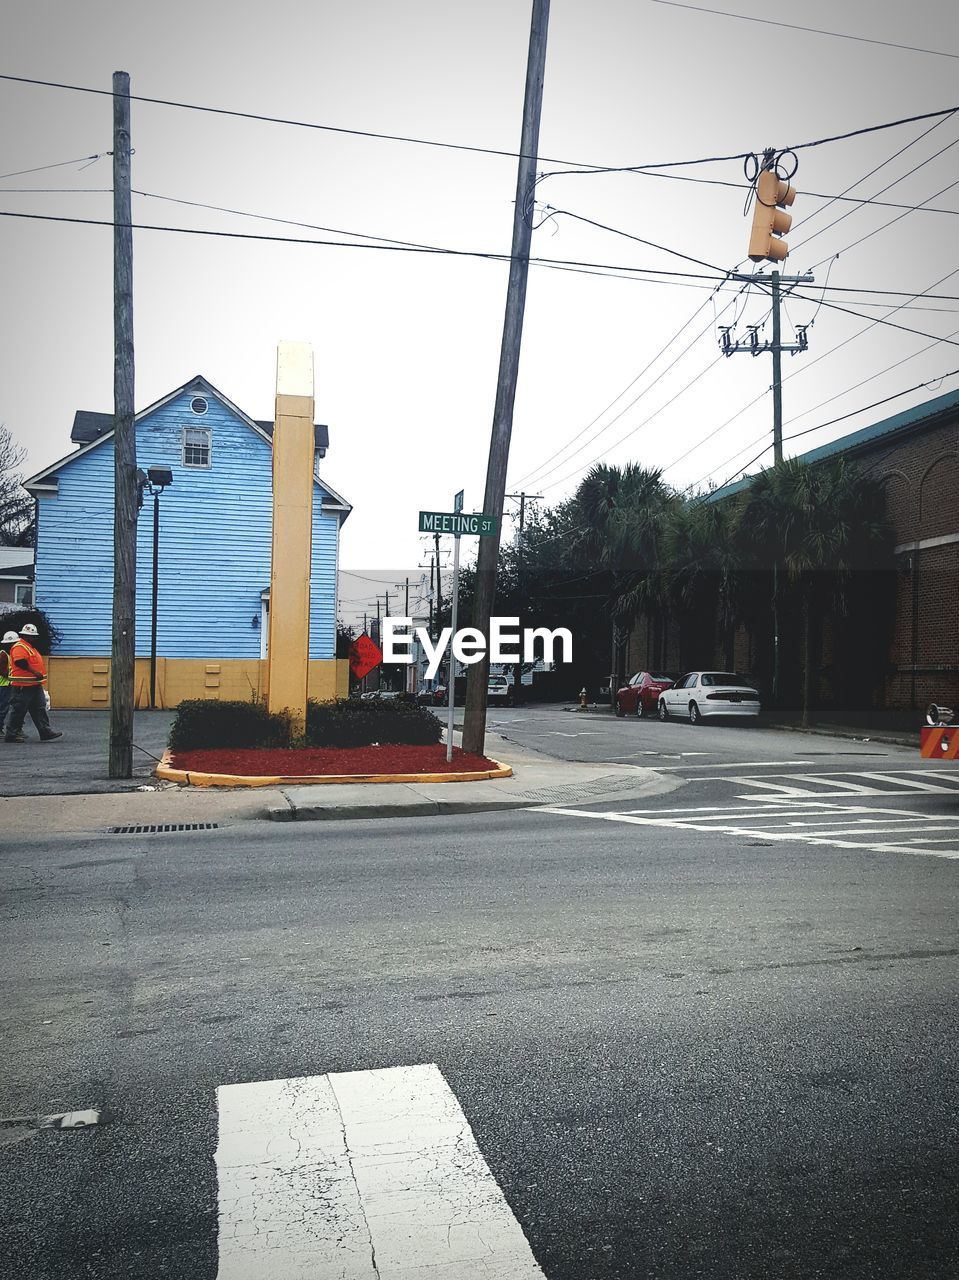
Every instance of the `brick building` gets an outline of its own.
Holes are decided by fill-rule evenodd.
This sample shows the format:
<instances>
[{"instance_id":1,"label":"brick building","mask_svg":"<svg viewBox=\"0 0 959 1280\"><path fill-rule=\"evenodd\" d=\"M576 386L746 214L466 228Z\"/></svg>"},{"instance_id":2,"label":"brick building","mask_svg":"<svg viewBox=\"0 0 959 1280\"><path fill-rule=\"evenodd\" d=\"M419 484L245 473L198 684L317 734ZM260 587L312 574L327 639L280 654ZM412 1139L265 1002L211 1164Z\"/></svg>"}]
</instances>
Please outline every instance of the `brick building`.
<instances>
[{"instance_id":1,"label":"brick building","mask_svg":"<svg viewBox=\"0 0 959 1280\"><path fill-rule=\"evenodd\" d=\"M802 461L814 463L843 454L863 473L881 479L886 489L889 515L895 531L895 571L882 589L893 616L889 627L887 661L871 682L870 702L889 709L920 709L931 699L959 707L959 392L951 392L801 455ZM670 624L657 639L648 619L640 619L630 635L626 661L631 671L658 665L674 671L679 665L677 628ZM844 692L829 683L834 637L830 618L823 626L821 664L824 675L817 694L820 705L838 704ZM756 639L740 628L735 641L735 664L743 670L757 670ZM749 487L750 477L718 491L711 499L718 502ZM718 645L712 660L724 666Z\"/></svg>"}]
</instances>

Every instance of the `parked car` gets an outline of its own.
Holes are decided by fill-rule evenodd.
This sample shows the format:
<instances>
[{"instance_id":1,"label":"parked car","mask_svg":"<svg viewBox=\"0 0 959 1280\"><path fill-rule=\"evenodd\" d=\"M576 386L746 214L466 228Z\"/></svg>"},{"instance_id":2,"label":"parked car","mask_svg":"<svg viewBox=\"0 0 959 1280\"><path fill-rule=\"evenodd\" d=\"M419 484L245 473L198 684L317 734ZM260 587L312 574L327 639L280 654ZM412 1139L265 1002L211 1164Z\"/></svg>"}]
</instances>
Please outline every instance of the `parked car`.
<instances>
[{"instance_id":1,"label":"parked car","mask_svg":"<svg viewBox=\"0 0 959 1280\"><path fill-rule=\"evenodd\" d=\"M445 685L441 684L437 684L436 686L422 685L416 696L416 701L422 705L432 706L433 707L445 705L447 693Z\"/></svg>"},{"instance_id":2,"label":"parked car","mask_svg":"<svg viewBox=\"0 0 959 1280\"><path fill-rule=\"evenodd\" d=\"M514 697L514 690L513 681L504 675L492 675L488 677L487 701L500 703L506 705L512 705Z\"/></svg>"},{"instance_id":3,"label":"parked car","mask_svg":"<svg viewBox=\"0 0 959 1280\"><path fill-rule=\"evenodd\" d=\"M655 714L661 693L673 686L674 678L669 675L657 675L641 671L632 676L626 684L616 691L616 715L621 717L629 715L634 715L640 718Z\"/></svg>"},{"instance_id":4,"label":"parked car","mask_svg":"<svg viewBox=\"0 0 959 1280\"><path fill-rule=\"evenodd\" d=\"M685 717L693 724L699 723L705 717L757 717L760 712L760 695L752 681L738 673L698 671L683 675L672 687L661 693L658 702L659 719L664 721L672 717Z\"/></svg>"}]
</instances>

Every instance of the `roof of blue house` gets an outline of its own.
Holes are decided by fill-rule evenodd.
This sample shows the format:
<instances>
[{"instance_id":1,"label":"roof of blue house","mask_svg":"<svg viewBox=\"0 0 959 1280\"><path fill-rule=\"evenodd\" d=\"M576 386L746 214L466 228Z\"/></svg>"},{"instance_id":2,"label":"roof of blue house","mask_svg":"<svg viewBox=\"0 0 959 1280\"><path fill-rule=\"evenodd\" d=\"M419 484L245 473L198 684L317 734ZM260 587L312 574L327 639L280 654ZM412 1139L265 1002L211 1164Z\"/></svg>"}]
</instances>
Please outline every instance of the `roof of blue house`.
<instances>
[{"instance_id":1,"label":"roof of blue house","mask_svg":"<svg viewBox=\"0 0 959 1280\"><path fill-rule=\"evenodd\" d=\"M898 434L904 434L921 427L930 427L959 410L959 389L920 404L797 456L801 462L813 463L841 454L855 454L875 445L879 440L886 444ZM724 499L749 488L756 476L751 475L722 487L708 496L708 502Z\"/></svg>"},{"instance_id":2,"label":"roof of blue house","mask_svg":"<svg viewBox=\"0 0 959 1280\"><path fill-rule=\"evenodd\" d=\"M24 482L24 488L33 493L38 490L48 490L56 485L56 472L90 447L112 437L114 429L114 414L80 410L75 413L71 433L71 441L81 447ZM215 396L228 409L267 438L272 438L275 424L270 420L253 420L203 376L197 375L135 415L135 421L139 421L187 391ZM325 457L329 444L329 430L327 424L314 424L314 446L319 457ZM331 489L324 479L322 485L343 508L344 521L352 509L352 505Z\"/></svg>"}]
</instances>

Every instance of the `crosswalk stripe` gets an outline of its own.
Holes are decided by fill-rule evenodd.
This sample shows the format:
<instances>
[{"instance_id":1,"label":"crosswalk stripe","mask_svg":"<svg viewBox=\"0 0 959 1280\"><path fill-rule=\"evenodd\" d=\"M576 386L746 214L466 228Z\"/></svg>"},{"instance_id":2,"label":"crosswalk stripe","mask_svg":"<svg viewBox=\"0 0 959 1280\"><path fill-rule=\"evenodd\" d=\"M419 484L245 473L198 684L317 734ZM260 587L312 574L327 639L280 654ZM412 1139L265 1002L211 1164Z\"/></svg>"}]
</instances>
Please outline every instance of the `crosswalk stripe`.
<instances>
[{"instance_id":1,"label":"crosswalk stripe","mask_svg":"<svg viewBox=\"0 0 959 1280\"><path fill-rule=\"evenodd\" d=\"M435 1063L218 1087L219 1141L216 1153L219 1206L219 1280L508 1280L536 1280L544 1275L484 1158L455 1096Z\"/></svg>"},{"instance_id":2,"label":"crosswalk stripe","mask_svg":"<svg viewBox=\"0 0 959 1280\"><path fill-rule=\"evenodd\" d=\"M896 786L924 792L943 793L954 789L940 786L913 777L900 776L894 779ZM886 780L882 774L874 773L863 773L858 775L876 781Z\"/></svg>"},{"instance_id":3,"label":"crosswalk stripe","mask_svg":"<svg viewBox=\"0 0 959 1280\"><path fill-rule=\"evenodd\" d=\"M716 834L723 834L752 839L763 837L773 842L798 842L866 852L901 852L948 858L959 858L959 848L953 850L913 847L900 843L882 842L875 837L888 836L895 840L903 830L902 817L919 824L924 832L953 831L950 841L959 845L959 817L954 819L895 810L882 811L881 817L866 806L836 806L836 815L869 814L876 830L857 828L828 829L807 827L803 822L794 825L801 829L787 830L769 823L752 826L718 824L710 826L701 814L692 818L660 817L618 812L582 810L551 806L540 811L565 816ZM885 821L888 813L896 825L891 828ZM740 817L739 822L750 821Z\"/></svg>"}]
</instances>

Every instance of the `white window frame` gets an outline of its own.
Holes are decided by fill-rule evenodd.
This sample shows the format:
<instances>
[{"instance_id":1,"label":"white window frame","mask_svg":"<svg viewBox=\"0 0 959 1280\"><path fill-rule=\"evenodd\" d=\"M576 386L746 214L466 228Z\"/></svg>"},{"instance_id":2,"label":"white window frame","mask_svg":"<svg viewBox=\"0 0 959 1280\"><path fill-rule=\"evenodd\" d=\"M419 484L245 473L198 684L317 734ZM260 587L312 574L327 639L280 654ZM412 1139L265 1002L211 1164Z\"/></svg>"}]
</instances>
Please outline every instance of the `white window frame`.
<instances>
[{"instance_id":1,"label":"white window frame","mask_svg":"<svg viewBox=\"0 0 959 1280\"><path fill-rule=\"evenodd\" d=\"M34 603L34 583L21 583L15 585L15 603L20 606L27 607L32 607Z\"/></svg>"},{"instance_id":2,"label":"white window frame","mask_svg":"<svg viewBox=\"0 0 959 1280\"><path fill-rule=\"evenodd\" d=\"M181 440L181 465L186 468L195 469L212 469L212 428L203 426L191 425L183 425ZM188 432L198 433L202 432L206 435L207 445L207 463L187 462Z\"/></svg>"}]
</instances>

